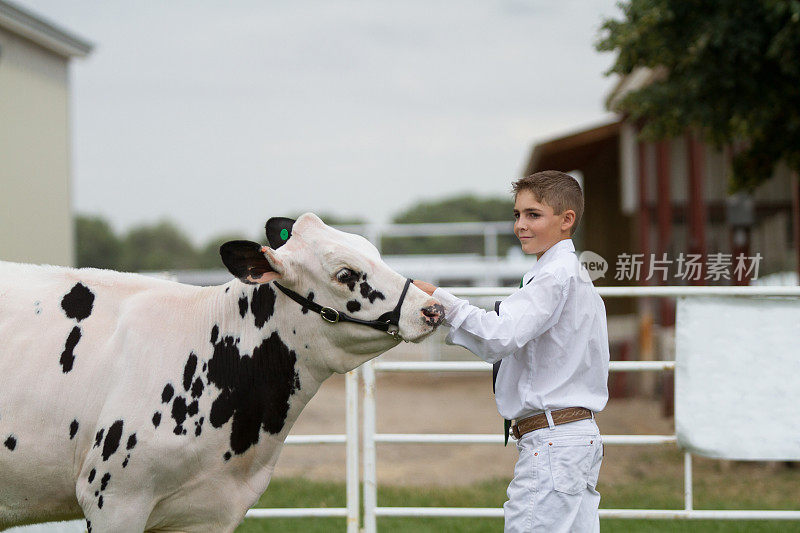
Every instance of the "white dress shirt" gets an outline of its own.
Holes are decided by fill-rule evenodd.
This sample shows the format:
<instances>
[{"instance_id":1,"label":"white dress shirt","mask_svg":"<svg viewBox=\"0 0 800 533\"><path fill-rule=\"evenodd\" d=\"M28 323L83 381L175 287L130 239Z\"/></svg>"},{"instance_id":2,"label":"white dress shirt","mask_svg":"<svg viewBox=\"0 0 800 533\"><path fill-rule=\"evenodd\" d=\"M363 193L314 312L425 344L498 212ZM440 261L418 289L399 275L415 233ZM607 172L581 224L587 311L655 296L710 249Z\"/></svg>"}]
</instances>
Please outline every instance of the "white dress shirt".
<instances>
[{"instance_id":1,"label":"white dress shirt","mask_svg":"<svg viewBox=\"0 0 800 533\"><path fill-rule=\"evenodd\" d=\"M558 242L543 254L523 279L523 286L502 302L498 314L481 309L439 288L433 294L445 306L445 321L451 328L445 342L465 347L490 364L502 359L496 383L496 401L499 413L506 419L519 419L546 411L569 407L584 407L598 413L607 404L609 353L605 306L588 276L581 276L581 268L571 238Z\"/></svg>"}]
</instances>

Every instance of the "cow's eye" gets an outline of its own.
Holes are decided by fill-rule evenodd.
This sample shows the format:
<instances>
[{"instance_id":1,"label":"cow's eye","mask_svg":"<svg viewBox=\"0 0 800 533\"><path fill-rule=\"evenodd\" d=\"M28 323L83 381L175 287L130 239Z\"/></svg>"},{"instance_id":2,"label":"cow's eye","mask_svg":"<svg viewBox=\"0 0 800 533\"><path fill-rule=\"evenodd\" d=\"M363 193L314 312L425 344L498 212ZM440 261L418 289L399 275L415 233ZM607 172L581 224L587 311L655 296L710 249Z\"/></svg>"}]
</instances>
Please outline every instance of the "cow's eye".
<instances>
[{"instance_id":1,"label":"cow's eye","mask_svg":"<svg viewBox=\"0 0 800 533\"><path fill-rule=\"evenodd\" d=\"M359 273L351 269L347 268L342 268L337 272L336 277L337 281L344 283L349 283L357 281L359 278Z\"/></svg>"}]
</instances>

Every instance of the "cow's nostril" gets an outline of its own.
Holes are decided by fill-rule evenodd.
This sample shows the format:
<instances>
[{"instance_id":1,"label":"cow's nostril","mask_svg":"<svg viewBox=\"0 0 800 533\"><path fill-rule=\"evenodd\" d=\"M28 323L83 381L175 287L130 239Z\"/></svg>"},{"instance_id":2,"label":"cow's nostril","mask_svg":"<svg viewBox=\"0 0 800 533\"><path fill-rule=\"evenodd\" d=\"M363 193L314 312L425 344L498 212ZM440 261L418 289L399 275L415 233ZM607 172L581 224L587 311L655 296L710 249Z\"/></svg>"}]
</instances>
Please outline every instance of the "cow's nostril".
<instances>
[{"instance_id":1,"label":"cow's nostril","mask_svg":"<svg viewBox=\"0 0 800 533\"><path fill-rule=\"evenodd\" d=\"M440 304L435 304L421 309L422 314L426 317L425 322L429 325L435 326L440 324L444 317L444 307Z\"/></svg>"}]
</instances>

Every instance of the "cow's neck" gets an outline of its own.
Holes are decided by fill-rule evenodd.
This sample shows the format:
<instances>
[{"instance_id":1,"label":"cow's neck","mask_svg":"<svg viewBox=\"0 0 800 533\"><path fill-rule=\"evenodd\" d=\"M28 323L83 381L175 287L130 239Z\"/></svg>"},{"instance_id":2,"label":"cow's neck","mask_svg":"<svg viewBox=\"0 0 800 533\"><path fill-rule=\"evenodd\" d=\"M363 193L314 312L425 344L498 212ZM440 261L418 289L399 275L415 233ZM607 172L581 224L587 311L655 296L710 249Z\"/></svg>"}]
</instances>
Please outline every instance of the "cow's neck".
<instances>
[{"instance_id":1,"label":"cow's neck","mask_svg":"<svg viewBox=\"0 0 800 533\"><path fill-rule=\"evenodd\" d=\"M283 441L303 409L332 371L324 367L318 356L328 347L323 336L310 334L315 322L295 303L277 296L270 285L250 285L234 280L225 285L211 288L212 293L207 324L209 339L213 346L213 353L208 366L208 381L218 389L229 388L225 409L233 410L233 419L238 408L247 413L257 412L255 419L251 414L241 415L237 428L249 424L258 436L256 440L252 431L243 435L239 442L232 423L226 420L216 428L224 429L231 440L231 450L235 457L225 464L236 470L258 495L266 488ZM235 399L244 405L231 405Z\"/></svg>"}]
</instances>

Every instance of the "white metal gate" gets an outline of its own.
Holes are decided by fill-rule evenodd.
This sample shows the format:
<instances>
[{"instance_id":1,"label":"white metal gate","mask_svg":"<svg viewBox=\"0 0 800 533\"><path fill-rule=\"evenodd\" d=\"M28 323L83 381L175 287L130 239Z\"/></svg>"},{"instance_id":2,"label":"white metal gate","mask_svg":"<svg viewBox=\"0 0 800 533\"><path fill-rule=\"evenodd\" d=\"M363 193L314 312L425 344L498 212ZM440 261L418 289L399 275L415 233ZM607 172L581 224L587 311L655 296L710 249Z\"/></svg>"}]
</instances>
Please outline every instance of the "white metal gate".
<instances>
[{"instance_id":1,"label":"white metal gate","mask_svg":"<svg viewBox=\"0 0 800 533\"><path fill-rule=\"evenodd\" d=\"M503 435L496 434L376 434L375 372L489 372L492 366L481 361L471 362L369 362L363 366L364 386L363 429L364 533L375 533L377 516L396 517L503 517L503 508L381 507L377 504L376 443L430 444L438 443L503 444ZM731 520L762 519L800 520L800 511L722 510L694 510L692 490L692 457L690 453L684 453L684 510L634 509L600 509L601 518L676 519L727 519ZM800 296L800 287L603 287L597 289L602 297L684 297L717 295L734 296ZM603 435L603 443L613 445L654 445L677 442L674 435ZM674 369L674 361L611 361L609 371L658 371ZM498 288L456 288L449 291L462 297L506 296L516 289Z\"/></svg>"}]
</instances>

